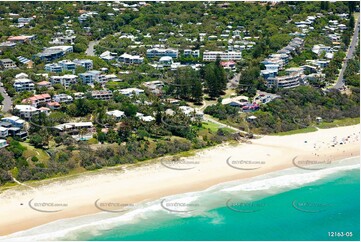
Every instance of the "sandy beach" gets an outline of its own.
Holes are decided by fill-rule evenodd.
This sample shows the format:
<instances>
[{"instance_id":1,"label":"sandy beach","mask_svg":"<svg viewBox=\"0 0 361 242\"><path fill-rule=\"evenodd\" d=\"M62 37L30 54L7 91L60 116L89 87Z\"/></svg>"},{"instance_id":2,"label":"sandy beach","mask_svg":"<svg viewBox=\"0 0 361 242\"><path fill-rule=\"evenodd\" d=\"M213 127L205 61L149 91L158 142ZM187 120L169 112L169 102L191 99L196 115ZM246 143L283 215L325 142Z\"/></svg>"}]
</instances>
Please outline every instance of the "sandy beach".
<instances>
[{"instance_id":1,"label":"sandy beach","mask_svg":"<svg viewBox=\"0 0 361 242\"><path fill-rule=\"evenodd\" d=\"M24 230L56 220L101 212L98 202L111 203L133 204L141 201L158 199L165 196L193 191L203 190L211 186L224 182L247 178L291 167L302 169L309 169L311 164L318 164L317 169L321 169L333 161L360 155L360 125L344 127L320 130L316 132L284 136L265 136L261 138L252 140L252 144L222 145L200 151L193 157L188 157L176 162L164 159L160 162L124 169L104 169L100 171L84 173L74 178L60 178L37 182L25 183L29 186L16 186L0 193L0 212L1 216L0 225L0 235L5 235Z\"/></svg>"}]
</instances>

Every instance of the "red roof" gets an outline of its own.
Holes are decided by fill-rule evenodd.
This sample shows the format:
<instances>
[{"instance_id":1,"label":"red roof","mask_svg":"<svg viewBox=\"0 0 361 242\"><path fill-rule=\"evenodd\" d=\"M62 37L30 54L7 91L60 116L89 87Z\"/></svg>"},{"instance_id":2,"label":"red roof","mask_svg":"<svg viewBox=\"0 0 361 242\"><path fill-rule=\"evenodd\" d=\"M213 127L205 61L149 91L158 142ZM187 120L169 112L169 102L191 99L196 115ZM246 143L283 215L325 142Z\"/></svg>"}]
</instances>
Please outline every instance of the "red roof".
<instances>
[{"instance_id":1,"label":"red roof","mask_svg":"<svg viewBox=\"0 0 361 242\"><path fill-rule=\"evenodd\" d=\"M233 65L237 64L233 61L226 61L219 63L224 67Z\"/></svg>"},{"instance_id":2,"label":"red roof","mask_svg":"<svg viewBox=\"0 0 361 242\"><path fill-rule=\"evenodd\" d=\"M35 95L32 97L25 99L22 100L22 103L35 102L37 100L49 98L50 98L52 97L48 94L41 94L39 95Z\"/></svg>"},{"instance_id":3,"label":"red roof","mask_svg":"<svg viewBox=\"0 0 361 242\"><path fill-rule=\"evenodd\" d=\"M42 81L36 84L39 85L48 85L51 83L47 81Z\"/></svg>"},{"instance_id":4,"label":"red roof","mask_svg":"<svg viewBox=\"0 0 361 242\"><path fill-rule=\"evenodd\" d=\"M59 106L61 105L57 102L49 102L48 101L47 106Z\"/></svg>"}]
</instances>

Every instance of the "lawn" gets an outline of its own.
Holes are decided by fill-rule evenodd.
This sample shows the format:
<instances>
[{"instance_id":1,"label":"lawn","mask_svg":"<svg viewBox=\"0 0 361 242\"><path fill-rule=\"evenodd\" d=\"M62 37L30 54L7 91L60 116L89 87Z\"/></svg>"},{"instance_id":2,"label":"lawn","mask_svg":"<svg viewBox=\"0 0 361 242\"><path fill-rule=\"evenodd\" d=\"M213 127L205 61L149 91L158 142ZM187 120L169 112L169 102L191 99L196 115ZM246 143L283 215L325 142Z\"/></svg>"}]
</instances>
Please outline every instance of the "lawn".
<instances>
[{"instance_id":1,"label":"lawn","mask_svg":"<svg viewBox=\"0 0 361 242\"><path fill-rule=\"evenodd\" d=\"M213 132L217 132L218 129L221 128L220 125L217 124L212 122L203 122L202 125L202 127L206 129L210 129ZM228 128L222 128L224 129L227 131L231 132L232 133L235 131L233 130Z\"/></svg>"},{"instance_id":2,"label":"lawn","mask_svg":"<svg viewBox=\"0 0 361 242\"><path fill-rule=\"evenodd\" d=\"M35 148L36 147L32 146L28 143L22 142L20 142L21 145L27 148L26 152L25 150L23 154L23 155L25 158L30 160L32 158L30 157L36 156L39 160L41 162L45 164L47 164L48 160L49 160L49 156L48 155L44 150Z\"/></svg>"},{"instance_id":3,"label":"lawn","mask_svg":"<svg viewBox=\"0 0 361 242\"><path fill-rule=\"evenodd\" d=\"M356 118L347 118L343 119L335 120L332 122L323 122L317 125L317 127L322 129L329 128L344 126L355 125L360 123L360 118L358 117Z\"/></svg>"}]
</instances>

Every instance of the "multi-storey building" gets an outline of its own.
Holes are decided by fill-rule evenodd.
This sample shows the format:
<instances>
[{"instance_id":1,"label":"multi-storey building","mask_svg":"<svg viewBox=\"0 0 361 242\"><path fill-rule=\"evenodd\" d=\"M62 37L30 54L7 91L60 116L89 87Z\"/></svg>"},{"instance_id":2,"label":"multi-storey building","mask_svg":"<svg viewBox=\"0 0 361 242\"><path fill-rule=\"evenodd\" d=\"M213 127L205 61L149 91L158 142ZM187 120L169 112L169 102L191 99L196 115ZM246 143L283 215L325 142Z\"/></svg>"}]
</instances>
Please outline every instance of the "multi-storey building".
<instances>
[{"instance_id":1,"label":"multi-storey building","mask_svg":"<svg viewBox=\"0 0 361 242\"><path fill-rule=\"evenodd\" d=\"M138 56L140 55L130 55L125 53L121 55L118 59L118 61L126 64L139 64L143 63L144 59L145 58Z\"/></svg>"},{"instance_id":2,"label":"multi-storey building","mask_svg":"<svg viewBox=\"0 0 361 242\"><path fill-rule=\"evenodd\" d=\"M41 94L39 95L35 95L29 98L21 100L23 101L21 102L25 104L28 103L34 107L38 107L39 105L44 104L50 102L51 102L51 96L48 94Z\"/></svg>"},{"instance_id":3,"label":"multi-storey building","mask_svg":"<svg viewBox=\"0 0 361 242\"><path fill-rule=\"evenodd\" d=\"M35 86L35 85L32 80L31 80L27 78L20 78L15 80L13 86L16 92L29 91L30 91L34 90Z\"/></svg>"},{"instance_id":4,"label":"multi-storey building","mask_svg":"<svg viewBox=\"0 0 361 242\"><path fill-rule=\"evenodd\" d=\"M75 75L65 75L61 76L52 76L51 75L50 80L53 86L55 84L60 84L64 86L66 88L68 88L70 85L78 83L77 82L77 76Z\"/></svg>"},{"instance_id":5,"label":"multi-storey building","mask_svg":"<svg viewBox=\"0 0 361 242\"><path fill-rule=\"evenodd\" d=\"M150 58L156 57L169 56L174 58L178 58L178 50L176 49L168 49L158 48L154 48L152 49L148 49L147 52L147 57Z\"/></svg>"},{"instance_id":6,"label":"multi-storey building","mask_svg":"<svg viewBox=\"0 0 361 242\"><path fill-rule=\"evenodd\" d=\"M242 54L241 52L229 51L205 51L203 54L203 61L215 61L217 58L219 56L221 60L226 61L232 60L234 61L238 61L242 59Z\"/></svg>"},{"instance_id":7,"label":"multi-storey building","mask_svg":"<svg viewBox=\"0 0 361 242\"><path fill-rule=\"evenodd\" d=\"M102 100L109 100L113 98L113 96L112 91L108 90L98 90L94 91L91 91L91 94L92 98Z\"/></svg>"},{"instance_id":8,"label":"multi-storey building","mask_svg":"<svg viewBox=\"0 0 361 242\"><path fill-rule=\"evenodd\" d=\"M56 102L61 103L69 103L73 102L73 100L72 96L62 93L63 94L58 94L53 96L53 100Z\"/></svg>"}]
</instances>

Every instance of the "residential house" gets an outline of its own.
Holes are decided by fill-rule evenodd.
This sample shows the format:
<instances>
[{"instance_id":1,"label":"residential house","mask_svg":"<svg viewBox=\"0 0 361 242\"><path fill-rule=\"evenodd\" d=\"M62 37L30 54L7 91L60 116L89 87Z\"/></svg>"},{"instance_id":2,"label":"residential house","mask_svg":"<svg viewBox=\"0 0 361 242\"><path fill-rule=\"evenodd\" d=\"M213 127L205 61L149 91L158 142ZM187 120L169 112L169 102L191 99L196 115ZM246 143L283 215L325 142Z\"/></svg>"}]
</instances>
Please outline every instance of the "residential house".
<instances>
[{"instance_id":1,"label":"residential house","mask_svg":"<svg viewBox=\"0 0 361 242\"><path fill-rule=\"evenodd\" d=\"M31 60L21 56L18 56L17 58L19 62L27 66L27 68L31 69L32 67L33 69L34 62Z\"/></svg>"},{"instance_id":2,"label":"residential house","mask_svg":"<svg viewBox=\"0 0 361 242\"><path fill-rule=\"evenodd\" d=\"M155 48L151 48L153 49L148 49L146 54L148 58L159 57L167 56L175 58L178 58L178 50L176 49L171 49Z\"/></svg>"},{"instance_id":3,"label":"residential house","mask_svg":"<svg viewBox=\"0 0 361 242\"><path fill-rule=\"evenodd\" d=\"M10 36L7 40L11 42L20 43L29 42L35 39L35 35L28 35L30 36L25 35L21 35L19 36Z\"/></svg>"},{"instance_id":4,"label":"residential house","mask_svg":"<svg viewBox=\"0 0 361 242\"><path fill-rule=\"evenodd\" d=\"M18 78L20 79L15 79L13 86L16 92L29 91L33 91L35 89L35 85L32 80L31 80L27 78Z\"/></svg>"},{"instance_id":5,"label":"residential house","mask_svg":"<svg viewBox=\"0 0 361 242\"><path fill-rule=\"evenodd\" d=\"M53 101L55 102L48 102L46 103L46 107L52 110L57 110L61 108L61 105L57 102Z\"/></svg>"},{"instance_id":6,"label":"residential house","mask_svg":"<svg viewBox=\"0 0 361 242\"><path fill-rule=\"evenodd\" d=\"M92 122L74 122L70 123L67 123L56 125L54 128L62 132L68 132L66 133L76 134L82 132L82 131L87 132L93 132L93 126Z\"/></svg>"},{"instance_id":7,"label":"residential house","mask_svg":"<svg viewBox=\"0 0 361 242\"><path fill-rule=\"evenodd\" d=\"M6 140L2 139L0 139L0 148L4 148L4 147L8 146L8 144Z\"/></svg>"},{"instance_id":8,"label":"residential house","mask_svg":"<svg viewBox=\"0 0 361 242\"><path fill-rule=\"evenodd\" d=\"M14 109L15 113L18 113L20 117L22 117L26 119L30 119L33 116L38 114L39 112L40 111L36 108L30 105L16 105Z\"/></svg>"},{"instance_id":9,"label":"residential house","mask_svg":"<svg viewBox=\"0 0 361 242\"><path fill-rule=\"evenodd\" d=\"M41 94L39 95L35 95L29 98L25 99L22 100L22 103L28 103L32 106L34 107L38 107L40 105L45 104L49 102L51 102L51 96L48 94Z\"/></svg>"},{"instance_id":10,"label":"residential house","mask_svg":"<svg viewBox=\"0 0 361 242\"><path fill-rule=\"evenodd\" d=\"M91 94L92 98L102 100L109 100L113 98L113 96L112 91L108 90L98 90L94 91L91 91Z\"/></svg>"},{"instance_id":11,"label":"residential house","mask_svg":"<svg viewBox=\"0 0 361 242\"><path fill-rule=\"evenodd\" d=\"M134 95L133 94L137 95L145 93L144 92L144 90L136 88L127 88L123 89L117 90L122 94L130 97Z\"/></svg>"},{"instance_id":12,"label":"residential house","mask_svg":"<svg viewBox=\"0 0 361 242\"><path fill-rule=\"evenodd\" d=\"M159 65L168 67L172 65L173 64L173 60L172 57L168 56L162 56L159 60Z\"/></svg>"},{"instance_id":13,"label":"residential house","mask_svg":"<svg viewBox=\"0 0 361 242\"><path fill-rule=\"evenodd\" d=\"M115 59L117 55L117 53L108 51L103 52L102 55L101 53L99 57L104 60L109 61Z\"/></svg>"},{"instance_id":14,"label":"residential house","mask_svg":"<svg viewBox=\"0 0 361 242\"><path fill-rule=\"evenodd\" d=\"M142 113L137 112L136 115L136 117L140 119L142 121L146 122L150 122L155 120L155 118L151 116L147 116Z\"/></svg>"},{"instance_id":15,"label":"residential house","mask_svg":"<svg viewBox=\"0 0 361 242\"><path fill-rule=\"evenodd\" d=\"M73 102L73 97L69 95L62 93L63 94L58 94L53 96L53 101L60 103L69 103Z\"/></svg>"},{"instance_id":16,"label":"residential house","mask_svg":"<svg viewBox=\"0 0 361 242\"><path fill-rule=\"evenodd\" d=\"M190 56L197 58L200 57L200 50L197 50L185 49L183 53L183 56L187 57Z\"/></svg>"},{"instance_id":17,"label":"residential house","mask_svg":"<svg viewBox=\"0 0 361 242\"><path fill-rule=\"evenodd\" d=\"M49 62L53 60L61 57L68 53L73 52L73 46L55 46L47 48L44 51L36 55L38 57L43 61Z\"/></svg>"},{"instance_id":18,"label":"residential house","mask_svg":"<svg viewBox=\"0 0 361 242\"><path fill-rule=\"evenodd\" d=\"M37 83L36 82L36 86L39 88L46 88L47 89L51 87L51 83L47 81L42 81Z\"/></svg>"},{"instance_id":19,"label":"residential house","mask_svg":"<svg viewBox=\"0 0 361 242\"><path fill-rule=\"evenodd\" d=\"M222 105L228 105L234 107L242 107L249 103L249 98L245 96L237 96L235 97L222 99Z\"/></svg>"},{"instance_id":20,"label":"residential house","mask_svg":"<svg viewBox=\"0 0 361 242\"><path fill-rule=\"evenodd\" d=\"M82 92L77 92L72 95L74 95L74 99L84 99L85 98L85 94Z\"/></svg>"},{"instance_id":21,"label":"residential house","mask_svg":"<svg viewBox=\"0 0 361 242\"><path fill-rule=\"evenodd\" d=\"M187 116L188 116L201 120L203 119L204 113L201 111L197 109L187 106L179 106L179 109Z\"/></svg>"},{"instance_id":22,"label":"residential house","mask_svg":"<svg viewBox=\"0 0 361 242\"><path fill-rule=\"evenodd\" d=\"M106 112L106 114L113 117L118 121L122 118L125 117L125 113L123 111L117 110L112 110L114 111L110 111Z\"/></svg>"},{"instance_id":23,"label":"residential house","mask_svg":"<svg viewBox=\"0 0 361 242\"><path fill-rule=\"evenodd\" d=\"M130 55L125 53L121 55L118 59L118 61L126 64L139 64L143 63L144 59L145 58L138 56L140 55Z\"/></svg>"},{"instance_id":24,"label":"residential house","mask_svg":"<svg viewBox=\"0 0 361 242\"><path fill-rule=\"evenodd\" d=\"M12 117L7 117L1 118L2 123L3 122L7 122L11 124L12 126L20 128L24 128L23 127L25 123L26 122L17 116L10 116Z\"/></svg>"},{"instance_id":25,"label":"residential house","mask_svg":"<svg viewBox=\"0 0 361 242\"><path fill-rule=\"evenodd\" d=\"M4 59L0 59L0 65L1 69L7 70L8 69L13 69L17 68L17 67L14 61L8 58Z\"/></svg>"},{"instance_id":26,"label":"residential house","mask_svg":"<svg viewBox=\"0 0 361 242\"><path fill-rule=\"evenodd\" d=\"M5 138L9 135L8 132L8 128L7 128L0 126L0 138ZM0 146L1 148L1 144Z\"/></svg>"}]
</instances>

